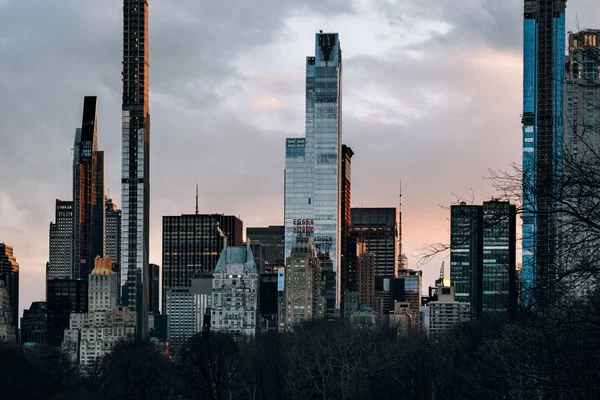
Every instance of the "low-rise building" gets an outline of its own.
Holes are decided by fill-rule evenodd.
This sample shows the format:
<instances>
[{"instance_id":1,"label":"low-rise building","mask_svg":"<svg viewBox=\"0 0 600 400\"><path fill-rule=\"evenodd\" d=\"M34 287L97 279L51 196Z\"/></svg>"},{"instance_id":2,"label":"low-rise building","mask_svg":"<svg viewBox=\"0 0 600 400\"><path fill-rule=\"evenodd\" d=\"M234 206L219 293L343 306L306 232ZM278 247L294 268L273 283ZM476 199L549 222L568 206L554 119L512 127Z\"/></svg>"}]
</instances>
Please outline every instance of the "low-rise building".
<instances>
[{"instance_id":1,"label":"low-rise building","mask_svg":"<svg viewBox=\"0 0 600 400\"><path fill-rule=\"evenodd\" d=\"M437 295L438 299L429 303L429 329L428 333L433 336L447 332L454 328L457 324L471 320L471 309L469 303L456 301L455 289L452 285L448 287L440 285L437 291Z\"/></svg>"}]
</instances>

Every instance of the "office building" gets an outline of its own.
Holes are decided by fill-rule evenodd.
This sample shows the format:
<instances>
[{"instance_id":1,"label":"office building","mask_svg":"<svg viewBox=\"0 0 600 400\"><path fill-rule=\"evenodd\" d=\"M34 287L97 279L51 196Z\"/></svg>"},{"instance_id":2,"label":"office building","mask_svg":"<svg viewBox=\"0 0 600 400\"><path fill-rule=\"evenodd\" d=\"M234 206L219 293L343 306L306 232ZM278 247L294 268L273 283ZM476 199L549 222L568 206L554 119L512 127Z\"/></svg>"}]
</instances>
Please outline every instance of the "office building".
<instances>
[{"instance_id":1,"label":"office building","mask_svg":"<svg viewBox=\"0 0 600 400\"><path fill-rule=\"evenodd\" d=\"M341 200L341 222L342 226L341 231L341 293L344 294L347 290L356 291L356 280L355 271L351 265L354 260L349 260L348 249L348 242L350 238L351 222L351 159L354 154L351 148L346 145L342 145L341 188L340 186Z\"/></svg>"},{"instance_id":2,"label":"office building","mask_svg":"<svg viewBox=\"0 0 600 400\"><path fill-rule=\"evenodd\" d=\"M149 287L149 313L160 313L159 305L160 281L160 269L158 265L154 264L149 264L147 271L147 276Z\"/></svg>"},{"instance_id":3,"label":"office building","mask_svg":"<svg viewBox=\"0 0 600 400\"><path fill-rule=\"evenodd\" d=\"M286 261L285 272L284 306L282 315L280 317L280 331L293 331L294 325L324 317L324 298L322 294L322 281L321 261L315 254L315 249L309 238L298 238L296 244L292 249L290 256Z\"/></svg>"},{"instance_id":4,"label":"office building","mask_svg":"<svg viewBox=\"0 0 600 400\"><path fill-rule=\"evenodd\" d=\"M285 258L289 257L298 236L310 237L317 253L322 253L323 257L331 259L330 265L335 283L335 295L326 294L326 310L339 310L341 293L341 276L340 272L342 215L341 199L342 139L341 109L342 103L342 56L338 33L316 33L315 56L306 57L306 133L304 138L286 138L285 191Z\"/></svg>"},{"instance_id":5,"label":"office building","mask_svg":"<svg viewBox=\"0 0 600 400\"><path fill-rule=\"evenodd\" d=\"M407 303L408 307L407 313L409 313L411 317L410 323L418 325L419 311L420 311L422 291L422 271L418 270L404 269L399 271L398 280L403 281L403 285L401 285L403 294L399 301Z\"/></svg>"},{"instance_id":6,"label":"office building","mask_svg":"<svg viewBox=\"0 0 600 400\"><path fill-rule=\"evenodd\" d=\"M446 287L441 284L438 287L438 299L429 303L429 304L422 313L424 318L428 317L428 321L423 326L429 329L426 331L433 336L445 333L453 329L456 325L464 322L468 322L471 318L470 304L465 302L457 301L454 295L455 287Z\"/></svg>"},{"instance_id":7,"label":"office building","mask_svg":"<svg viewBox=\"0 0 600 400\"><path fill-rule=\"evenodd\" d=\"M375 297L375 253L365 253L358 255L357 270L357 290L360 295L361 302L374 309L376 308Z\"/></svg>"},{"instance_id":8,"label":"office building","mask_svg":"<svg viewBox=\"0 0 600 400\"><path fill-rule=\"evenodd\" d=\"M260 272L263 273L267 267L273 267L268 264L265 258L265 254L266 248L262 243L254 241L250 241L249 244L252 252L254 256L255 263ZM248 242L244 243L247 244Z\"/></svg>"},{"instance_id":9,"label":"office building","mask_svg":"<svg viewBox=\"0 0 600 400\"><path fill-rule=\"evenodd\" d=\"M479 318L488 312L515 312L517 307L516 244L516 207L506 202L492 200L479 205L467 205L463 203L451 207L451 247L450 270L451 284L455 288L456 300L469 303L473 318Z\"/></svg>"},{"instance_id":10,"label":"office building","mask_svg":"<svg viewBox=\"0 0 600 400\"><path fill-rule=\"evenodd\" d=\"M121 248L121 228L122 212L111 198L105 198L105 220L106 218L105 226L106 232L105 239L106 237L105 246L106 248L105 255L111 258L113 265L113 270L119 282L120 282L120 270ZM118 302L120 305L121 290L118 294L119 296Z\"/></svg>"},{"instance_id":11,"label":"office building","mask_svg":"<svg viewBox=\"0 0 600 400\"><path fill-rule=\"evenodd\" d=\"M74 221L73 218L73 201L63 201L57 199L55 210L55 223L50 222L49 245L49 261L47 271L47 279L67 279L71 277L73 273L73 238Z\"/></svg>"},{"instance_id":12,"label":"office building","mask_svg":"<svg viewBox=\"0 0 600 400\"><path fill-rule=\"evenodd\" d=\"M150 150L149 79L149 43L148 0L124 0L123 11L123 65L122 78L123 86L122 109L122 167L121 174L122 190L121 194L122 202L122 246L120 264L120 281L123 296L120 304L137 312L138 320L137 331L140 337L146 338L148 331L148 310L149 286L144 277L144 266L149 265Z\"/></svg>"},{"instance_id":13,"label":"office building","mask_svg":"<svg viewBox=\"0 0 600 400\"><path fill-rule=\"evenodd\" d=\"M284 226L270 226L266 227L248 227L246 230L246 238L251 239L251 244L260 243L264 246L264 259L267 264L279 266L285 264L284 249L284 233L285 231Z\"/></svg>"},{"instance_id":14,"label":"office building","mask_svg":"<svg viewBox=\"0 0 600 400\"><path fill-rule=\"evenodd\" d=\"M0 281L3 281L7 290L10 304L10 322L13 327L13 331L16 336L17 333L20 310L19 305L19 265L16 260L12 247L4 243L0 243Z\"/></svg>"},{"instance_id":15,"label":"office building","mask_svg":"<svg viewBox=\"0 0 600 400\"><path fill-rule=\"evenodd\" d=\"M4 281L0 280L0 343L5 342L16 343L16 337L17 332L15 328L15 325L12 320L12 312L10 302L10 295Z\"/></svg>"},{"instance_id":16,"label":"office building","mask_svg":"<svg viewBox=\"0 0 600 400\"><path fill-rule=\"evenodd\" d=\"M351 208L351 230L353 234L362 234L363 239L367 247L367 252L375 254L375 275L379 277L390 278L396 277L398 273L399 246L398 235L398 214L396 208Z\"/></svg>"},{"instance_id":17,"label":"office building","mask_svg":"<svg viewBox=\"0 0 600 400\"><path fill-rule=\"evenodd\" d=\"M207 315L210 311L212 296L212 274L199 274L191 279L191 285L188 287L175 287L171 288L167 291L166 308L166 313L168 317L168 341L171 347L176 349L181 347L186 341L196 334L202 332L205 328L205 322Z\"/></svg>"},{"instance_id":18,"label":"office building","mask_svg":"<svg viewBox=\"0 0 600 400\"><path fill-rule=\"evenodd\" d=\"M32 303L29 309L24 310L21 320L21 337L20 342L23 344L29 343L42 344L47 344L47 309L45 301L32 302Z\"/></svg>"},{"instance_id":19,"label":"office building","mask_svg":"<svg viewBox=\"0 0 600 400\"><path fill-rule=\"evenodd\" d=\"M251 336L255 336L259 328L259 303L260 277L258 269L255 264L253 255L248 244L247 246L231 247L224 248L213 273L212 288L212 301L211 330L218 332Z\"/></svg>"},{"instance_id":20,"label":"office building","mask_svg":"<svg viewBox=\"0 0 600 400\"><path fill-rule=\"evenodd\" d=\"M556 281L557 216L554 209L559 192L562 167L563 133L563 95L565 55L565 24L566 0L524 0L524 62L522 131L523 135L523 169L522 258L523 262L522 277L522 301L525 306L531 306L534 302L541 307L553 301L553 293Z\"/></svg>"},{"instance_id":21,"label":"office building","mask_svg":"<svg viewBox=\"0 0 600 400\"><path fill-rule=\"evenodd\" d=\"M162 309L166 311L166 293L170 288L189 287L193 276L200 273L212 273L217 264L224 245L223 236L226 236L227 246L241 246L243 242L243 222L235 216L227 216L220 214L189 214L178 216L164 216L163 220L162 297Z\"/></svg>"},{"instance_id":22,"label":"office building","mask_svg":"<svg viewBox=\"0 0 600 400\"><path fill-rule=\"evenodd\" d=\"M87 95L84 99L82 125L81 129L77 129L75 137L73 167L73 253L74 267L72 277L86 279L91 271L95 257L104 255L105 247L104 235L105 231L104 204L104 157L103 152L98 151L98 130L97 97Z\"/></svg>"},{"instance_id":23,"label":"office building","mask_svg":"<svg viewBox=\"0 0 600 400\"><path fill-rule=\"evenodd\" d=\"M65 330L62 348L65 353L70 355L71 359L78 362L84 366L88 366L109 353L118 342L125 340L133 340L135 336L136 322L136 313L126 308L117 306L117 295L120 288L117 278L112 269L112 263L109 257L103 258L97 256L94 262L94 267L88 279L89 283L88 312L78 313L71 313L69 321L69 328Z\"/></svg>"},{"instance_id":24,"label":"office building","mask_svg":"<svg viewBox=\"0 0 600 400\"><path fill-rule=\"evenodd\" d=\"M47 332L48 344L52 346L59 347L63 341L65 329L68 329L71 313L86 313L88 309L88 282L83 279L55 279L46 281L47 323Z\"/></svg>"}]
</instances>

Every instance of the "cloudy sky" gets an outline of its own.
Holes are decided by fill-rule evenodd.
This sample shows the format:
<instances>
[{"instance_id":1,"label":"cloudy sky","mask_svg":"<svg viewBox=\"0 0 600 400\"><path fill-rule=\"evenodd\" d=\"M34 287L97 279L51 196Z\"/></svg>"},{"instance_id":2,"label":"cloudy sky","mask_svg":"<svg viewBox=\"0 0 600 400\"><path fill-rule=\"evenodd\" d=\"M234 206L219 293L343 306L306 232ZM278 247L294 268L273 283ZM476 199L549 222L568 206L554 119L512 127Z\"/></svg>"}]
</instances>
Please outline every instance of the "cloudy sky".
<instances>
[{"instance_id":1,"label":"cloudy sky","mask_svg":"<svg viewBox=\"0 0 600 400\"><path fill-rule=\"evenodd\" d=\"M151 262L161 265L161 216L194 212L195 182L200 182L200 212L240 215L246 227L283 223L283 178L285 137L304 135L304 58L314 54L314 33L321 30L340 33L344 61L343 141L355 151L352 168L352 206L395 206L398 201L398 180L403 179L405 248L413 268L424 243L448 242L448 211L441 207L453 203L456 195L483 201L495 193L486 179L488 169L507 169L520 159L522 0L176 0L150 0L151 224ZM100 145L106 154L106 179L111 196L120 204L120 144L122 0L0 0L0 240L13 246L20 266L22 309L44 297L44 272L48 254L48 227L54 216L54 199L71 200L71 151L76 127L80 126L84 95L98 95ZM572 30L600 26L600 11L595 0L568 0L568 28ZM425 287L438 275L441 259L423 266Z\"/></svg>"}]
</instances>

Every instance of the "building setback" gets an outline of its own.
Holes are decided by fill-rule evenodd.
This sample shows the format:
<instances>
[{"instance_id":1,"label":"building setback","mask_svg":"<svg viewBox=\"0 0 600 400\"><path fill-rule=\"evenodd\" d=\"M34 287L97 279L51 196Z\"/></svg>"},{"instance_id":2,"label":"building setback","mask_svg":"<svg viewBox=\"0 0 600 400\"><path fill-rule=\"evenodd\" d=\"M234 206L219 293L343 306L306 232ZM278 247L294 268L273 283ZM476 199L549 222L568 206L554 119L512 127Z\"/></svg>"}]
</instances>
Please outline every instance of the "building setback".
<instances>
[{"instance_id":1,"label":"building setback","mask_svg":"<svg viewBox=\"0 0 600 400\"><path fill-rule=\"evenodd\" d=\"M224 245L222 235L227 236L227 246L242 246L243 222L235 216L227 216L220 214L190 214L178 216L164 216L163 220L162 295L162 309L166 311L166 292L171 288L190 287L192 276L201 273L212 273L217 264Z\"/></svg>"},{"instance_id":2,"label":"building setback","mask_svg":"<svg viewBox=\"0 0 600 400\"><path fill-rule=\"evenodd\" d=\"M124 0L123 11L123 69L122 76L123 86L122 109L122 168L121 172L122 192L122 243L120 273L120 283L123 295L121 304L137 312L138 320L137 330L140 337L146 338L148 333L149 284L144 277L144 267L149 264L150 151L149 77L149 65L148 0Z\"/></svg>"},{"instance_id":3,"label":"building setback","mask_svg":"<svg viewBox=\"0 0 600 400\"><path fill-rule=\"evenodd\" d=\"M97 97L87 95L84 99L82 123L82 127L76 131L74 147L73 174L73 254L74 268L71 277L86 279L91 271L95 257L104 255L105 248L104 235L104 210L104 157L103 152L98 151L97 102Z\"/></svg>"},{"instance_id":4,"label":"building setback","mask_svg":"<svg viewBox=\"0 0 600 400\"><path fill-rule=\"evenodd\" d=\"M507 202L497 201L489 201L480 206L462 203L451 207L451 252L450 269L451 283L455 290L456 301L469 302L473 318L479 318L486 312L515 312L517 305L516 245L516 207Z\"/></svg>"},{"instance_id":5,"label":"building setback","mask_svg":"<svg viewBox=\"0 0 600 400\"><path fill-rule=\"evenodd\" d=\"M323 257L331 260L330 265L335 287L333 295L329 291L326 297L326 309L335 312L340 309L341 285L341 240L342 218L341 193L342 177L342 127L341 120L342 90L342 55L338 33L319 33L315 36L315 56L306 57L306 132L303 138L286 138L285 193L285 258L289 256L299 234L310 237L317 253L324 253Z\"/></svg>"},{"instance_id":6,"label":"building setback","mask_svg":"<svg viewBox=\"0 0 600 400\"><path fill-rule=\"evenodd\" d=\"M362 234L365 243L367 247L367 252L375 254L375 273L377 277L392 278L397 277L398 271L398 256L399 252L398 233L398 214L396 208L351 208L351 229L353 234Z\"/></svg>"},{"instance_id":7,"label":"building setback","mask_svg":"<svg viewBox=\"0 0 600 400\"><path fill-rule=\"evenodd\" d=\"M251 336L255 336L259 328L259 303L260 277L258 269L255 264L253 255L249 245L237 247L227 247L223 250L213 273L212 288L212 301L211 330L224 333Z\"/></svg>"},{"instance_id":8,"label":"building setback","mask_svg":"<svg viewBox=\"0 0 600 400\"><path fill-rule=\"evenodd\" d=\"M12 247L4 243L0 243L0 281L3 281L7 290L10 303L10 322L13 326L15 337L18 330L18 324L20 311L19 304L19 266L14 255Z\"/></svg>"},{"instance_id":9,"label":"building setback","mask_svg":"<svg viewBox=\"0 0 600 400\"><path fill-rule=\"evenodd\" d=\"M49 261L47 271L47 279L66 279L70 278L73 272L73 213L73 201L63 201L57 199L55 209L55 223L50 223Z\"/></svg>"},{"instance_id":10,"label":"building setback","mask_svg":"<svg viewBox=\"0 0 600 400\"><path fill-rule=\"evenodd\" d=\"M522 301L525 306L530 306L535 302L540 307L553 301L557 273L556 268L557 220L554 208L559 191L562 167L563 135L563 96L565 53L565 22L566 0L524 0L524 62L522 131L523 137L523 179L522 248Z\"/></svg>"}]
</instances>

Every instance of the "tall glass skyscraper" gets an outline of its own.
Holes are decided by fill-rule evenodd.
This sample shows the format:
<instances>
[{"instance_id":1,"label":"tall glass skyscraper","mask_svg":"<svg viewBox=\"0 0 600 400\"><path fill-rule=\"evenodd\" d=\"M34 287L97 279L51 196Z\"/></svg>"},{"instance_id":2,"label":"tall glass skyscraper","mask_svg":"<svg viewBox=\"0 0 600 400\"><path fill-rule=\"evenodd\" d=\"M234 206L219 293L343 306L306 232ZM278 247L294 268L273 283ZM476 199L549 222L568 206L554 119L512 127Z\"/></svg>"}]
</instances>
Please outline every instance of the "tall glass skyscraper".
<instances>
[{"instance_id":1,"label":"tall glass skyscraper","mask_svg":"<svg viewBox=\"0 0 600 400\"><path fill-rule=\"evenodd\" d=\"M523 234L522 301L525 306L531 305L534 300L542 305L550 300L552 289L556 279L556 249L557 243L556 216L553 211L557 196L557 179L560 179L562 168L563 98L563 79L565 55L565 18L566 0L524 0L524 89L522 122L523 126Z\"/></svg>"},{"instance_id":2,"label":"tall glass skyscraper","mask_svg":"<svg viewBox=\"0 0 600 400\"><path fill-rule=\"evenodd\" d=\"M148 313L149 285L143 274L149 263L149 207L150 203L149 168L150 125L149 106L149 63L148 28L148 0L124 0L123 57L122 138L122 234L121 269L122 305L136 311L138 316L138 334L145 339L148 329Z\"/></svg>"},{"instance_id":3,"label":"tall glass skyscraper","mask_svg":"<svg viewBox=\"0 0 600 400\"><path fill-rule=\"evenodd\" d=\"M342 57L338 33L316 33L315 56L306 57L306 134L304 138L290 138L286 140L285 199L285 258L289 257L298 236L309 236L315 247L315 251L332 260L336 283L336 295L326 297L326 310L329 315L335 313L340 304L341 277L339 271L341 256L341 199L342 125L341 121L342 89Z\"/></svg>"},{"instance_id":4,"label":"tall glass skyscraper","mask_svg":"<svg viewBox=\"0 0 600 400\"><path fill-rule=\"evenodd\" d=\"M86 96L84 99L82 127L76 130L74 146L73 183L73 257L74 265L72 277L86 279L93 269L95 256L104 256L105 239L104 234L104 153L98 150L97 105L97 96Z\"/></svg>"}]
</instances>

